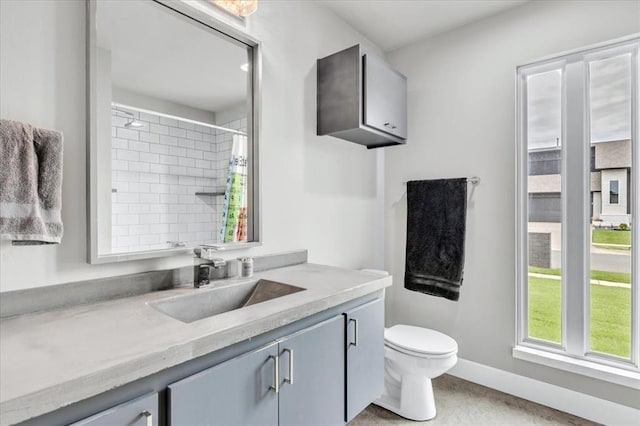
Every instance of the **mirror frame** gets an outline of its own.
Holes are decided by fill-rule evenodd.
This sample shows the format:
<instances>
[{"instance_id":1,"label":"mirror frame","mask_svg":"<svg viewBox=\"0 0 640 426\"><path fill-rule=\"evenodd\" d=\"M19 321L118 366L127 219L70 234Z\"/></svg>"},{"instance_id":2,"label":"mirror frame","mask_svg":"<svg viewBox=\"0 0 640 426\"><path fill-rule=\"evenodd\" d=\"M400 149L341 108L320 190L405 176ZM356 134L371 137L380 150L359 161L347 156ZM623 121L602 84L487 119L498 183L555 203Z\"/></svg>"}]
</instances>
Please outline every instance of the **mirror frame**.
<instances>
[{"instance_id":1,"label":"mirror frame","mask_svg":"<svg viewBox=\"0 0 640 426\"><path fill-rule=\"evenodd\" d=\"M261 105L261 78L262 74L261 43L241 29L237 28L238 24L204 1L182 0L146 0L167 9L168 13L172 13L187 20L193 20L194 25L202 25L226 38L230 38L247 46L251 52L251 105L252 119L246 130L251 142L249 146L251 162L248 172L248 180L254 182L249 187L247 196L250 201L248 219L248 242L226 243L213 244L219 250L237 250L261 245L262 238L261 225L261 191L259 170L259 146L261 131L260 109ZM173 248L125 253L99 254L98 249L98 218L97 214L98 196L97 168L98 160L96 119L97 115L97 93L96 74L97 70L95 49L97 44L96 21L96 12L97 0L86 0L86 12L87 104L86 130L87 134L86 168L87 230L87 262L91 264L108 263L183 255L192 253L194 247Z\"/></svg>"}]
</instances>

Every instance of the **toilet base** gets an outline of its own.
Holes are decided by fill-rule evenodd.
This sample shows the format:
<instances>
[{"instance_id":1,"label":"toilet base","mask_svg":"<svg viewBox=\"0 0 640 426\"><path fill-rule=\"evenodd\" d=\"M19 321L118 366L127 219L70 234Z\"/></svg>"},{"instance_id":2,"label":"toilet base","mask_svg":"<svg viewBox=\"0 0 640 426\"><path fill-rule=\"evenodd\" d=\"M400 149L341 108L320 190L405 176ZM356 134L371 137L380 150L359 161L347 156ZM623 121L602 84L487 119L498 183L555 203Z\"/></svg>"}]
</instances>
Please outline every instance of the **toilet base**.
<instances>
[{"instance_id":1,"label":"toilet base","mask_svg":"<svg viewBox=\"0 0 640 426\"><path fill-rule=\"evenodd\" d=\"M403 376L400 384L386 374L385 381L385 392L374 404L393 412L408 419L418 421L423 421L433 419L436 415L436 409L431 379L422 376L410 375Z\"/></svg>"}]
</instances>

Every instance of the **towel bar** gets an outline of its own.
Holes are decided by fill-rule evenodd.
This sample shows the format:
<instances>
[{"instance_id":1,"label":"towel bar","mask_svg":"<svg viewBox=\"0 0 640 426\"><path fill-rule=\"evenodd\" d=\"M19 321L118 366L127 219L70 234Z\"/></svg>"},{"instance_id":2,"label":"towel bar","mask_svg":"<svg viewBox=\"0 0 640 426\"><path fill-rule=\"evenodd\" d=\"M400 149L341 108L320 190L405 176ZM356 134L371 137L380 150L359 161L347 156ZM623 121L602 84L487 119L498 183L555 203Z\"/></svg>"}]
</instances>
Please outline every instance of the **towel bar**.
<instances>
[{"instance_id":1,"label":"towel bar","mask_svg":"<svg viewBox=\"0 0 640 426\"><path fill-rule=\"evenodd\" d=\"M466 178L467 182L468 183L472 183L470 184L476 185L480 183L480 178L476 176L472 176L474 177L470 177ZM405 187L407 183L407 182L406 181L402 183Z\"/></svg>"}]
</instances>

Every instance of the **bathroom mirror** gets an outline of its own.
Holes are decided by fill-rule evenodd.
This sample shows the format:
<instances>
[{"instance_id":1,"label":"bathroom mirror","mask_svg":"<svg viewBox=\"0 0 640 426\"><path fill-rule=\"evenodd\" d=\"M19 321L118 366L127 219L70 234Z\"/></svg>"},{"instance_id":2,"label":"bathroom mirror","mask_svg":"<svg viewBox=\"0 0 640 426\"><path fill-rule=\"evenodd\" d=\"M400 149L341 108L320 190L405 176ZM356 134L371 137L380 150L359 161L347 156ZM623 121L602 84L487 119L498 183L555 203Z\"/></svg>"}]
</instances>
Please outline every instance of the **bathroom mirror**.
<instances>
[{"instance_id":1,"label":"bathroom mirror","mask_svg":"<svg viewBox=\"0 0 640 426\"><path fill-rule=\"evenodd\" d=\"M158 257L184 253L199 245L210 245L222 250L257 245L259 241L258 149L259 127L260 57L259 42L211 15L197 2L142 0L131 1L87 0L88 53L88 261L98 263Z\"/></svg>"}]
</instances>

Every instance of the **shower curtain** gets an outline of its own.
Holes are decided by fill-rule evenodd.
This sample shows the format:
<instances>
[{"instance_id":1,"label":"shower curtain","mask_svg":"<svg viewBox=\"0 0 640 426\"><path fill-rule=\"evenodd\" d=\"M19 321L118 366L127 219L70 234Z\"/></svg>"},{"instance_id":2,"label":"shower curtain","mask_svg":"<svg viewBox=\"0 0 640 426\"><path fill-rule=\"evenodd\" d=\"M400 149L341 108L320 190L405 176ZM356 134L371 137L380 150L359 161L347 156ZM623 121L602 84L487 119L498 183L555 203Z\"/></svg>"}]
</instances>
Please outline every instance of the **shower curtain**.
<instances>
[{"instance_id":1,"label":"shower curtain","mask_svg":"<svg viewBox=\"0 0 640 426\"><path fill-rule=\"evenodd\" d=\"M242 135L234 135L226 185L221 227L220 228L220 241L225 243L247 241L247 182L248 167L247 144L247 137Z\"/></svg>"}]
</instances>

